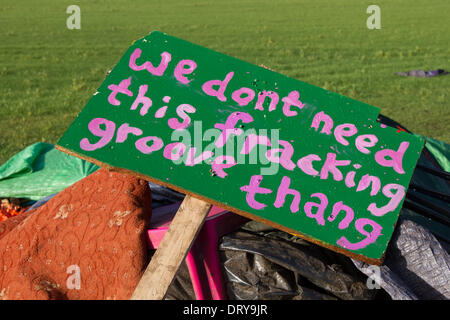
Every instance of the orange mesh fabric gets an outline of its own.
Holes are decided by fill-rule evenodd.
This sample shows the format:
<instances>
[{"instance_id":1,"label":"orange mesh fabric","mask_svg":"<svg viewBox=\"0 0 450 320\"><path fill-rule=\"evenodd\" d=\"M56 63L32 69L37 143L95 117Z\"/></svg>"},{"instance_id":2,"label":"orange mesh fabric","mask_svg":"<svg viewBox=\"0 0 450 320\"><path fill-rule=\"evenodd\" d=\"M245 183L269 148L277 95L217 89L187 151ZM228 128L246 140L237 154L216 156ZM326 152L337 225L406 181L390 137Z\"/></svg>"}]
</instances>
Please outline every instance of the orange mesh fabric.
<instances>
[{"instance_id":1,"label":"orange mesh fabric","mask_svg":"<svg viewBox=\"0 0 450 320\"><path fill-rule=\"evenodd\" d=\"M121 173L101 169L62 191L43 206L0 223L0 299L129 299L135 288L147 264L147 250L145 236L145 226L151 215L151 194L147 182Z\"/></svg>"},{"instance_id":2,"label":"orange mesh fabric","mask_svg":"<svg viewBox=\"0 0 450 320\"><path fill-rule=\"evenodd\" d=\"M2 199L0 202L0 222L7 220L8 218L16 216L26 211L26 208L23 208L16 204L12 203L7 199Z\"/></svg>"}]
</instances>

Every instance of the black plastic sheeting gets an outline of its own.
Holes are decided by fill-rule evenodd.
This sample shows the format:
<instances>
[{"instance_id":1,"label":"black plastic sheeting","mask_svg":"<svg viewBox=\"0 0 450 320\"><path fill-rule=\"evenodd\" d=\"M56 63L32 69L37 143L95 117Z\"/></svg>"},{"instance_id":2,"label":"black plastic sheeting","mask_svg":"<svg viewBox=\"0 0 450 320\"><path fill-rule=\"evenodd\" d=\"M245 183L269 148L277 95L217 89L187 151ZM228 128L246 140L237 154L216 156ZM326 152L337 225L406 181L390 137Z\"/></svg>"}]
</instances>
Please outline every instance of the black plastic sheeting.
<instances>
[{"instance_id":1,"label":"black plastic sheeting","mask_svg":"<svg viewBox=\"0 0 450 320\"><path fill-rule=\"evenodd\" d=\"M244 229L223 237L220 247L223 254L223 265L227 280L228 298L233 299L245 300L286 299L292 300L311 299L318 300L341 299L373 299L376 292L367 288L366 283L367 277L362 275L347 258L306 242L280 231L272 230L257 232L244 230L250 226L245 226Z\"/></svg>"},{"instance_id":2,"label":"black plastic sheeting","mask_svg":"<svg viewBox=\"0 0 450 320\"><path fill-rule=\"evenodd\" d=\"M223 237L219 247L223 274L227 289L227 298L233 300L335 300L339 299L354 300L390 299L384 290L369 290L366 283L368 277L358 270L349 258L329 250L307 242L289 234L251 220L246 224L236 231ZM165 299L173 300L195 299L186 265L183 263L173 283L169 289Z\"/></svg>"},{"instance_id":3,"label":"black plastic sheeting","mask_svg":"<svg viewBox=\"0 0 450 320\"><path fill-rule=\"evenodd\" d=\"M237 300L409 300L450 299L450 258L448 253L434 235L425 228L410 220L400 218L387 251L384 264L379 269L378 287L373 288L367 284L374 284L373 271L368 264L352 259L255 221L250 221L234 232L222 237L219 248L223 275L226 283L228 299ZM180 270L165 299L196 299L185 263Z\"/></svg>"}]
</instances>

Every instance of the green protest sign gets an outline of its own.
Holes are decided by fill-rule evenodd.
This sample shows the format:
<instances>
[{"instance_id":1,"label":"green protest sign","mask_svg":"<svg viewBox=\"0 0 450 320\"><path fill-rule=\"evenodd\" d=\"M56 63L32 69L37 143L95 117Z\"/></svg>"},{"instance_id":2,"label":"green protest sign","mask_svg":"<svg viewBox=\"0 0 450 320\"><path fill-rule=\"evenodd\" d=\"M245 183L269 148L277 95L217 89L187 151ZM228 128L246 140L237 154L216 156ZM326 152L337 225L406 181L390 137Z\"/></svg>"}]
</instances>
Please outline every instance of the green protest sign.
<instances>
[{"instance_id":1,"label":"green protest sign","mask_svg":"<svg viewBox=\"0 0 450 320\"><path fill-rule=\"evenodd\" d=\"M59 149L100 164L126 171L226 208L232 211L269 224L331 249L370 263L380 263L393 231L414 169L424 143L421 138L376 123L379 109L354 100L159 32L153 32L131 46L59 141Z\"/></svg>"}]
</instances>

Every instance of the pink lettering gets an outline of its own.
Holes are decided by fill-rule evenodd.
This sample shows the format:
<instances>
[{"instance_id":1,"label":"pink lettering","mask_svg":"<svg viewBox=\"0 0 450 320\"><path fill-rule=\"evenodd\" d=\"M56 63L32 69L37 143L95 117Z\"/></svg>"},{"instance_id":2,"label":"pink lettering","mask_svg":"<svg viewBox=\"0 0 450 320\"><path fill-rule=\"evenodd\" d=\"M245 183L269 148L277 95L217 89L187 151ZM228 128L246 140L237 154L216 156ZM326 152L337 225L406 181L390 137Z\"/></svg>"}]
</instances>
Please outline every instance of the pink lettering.
<instances>
[{"instance_id":1,"label":"pink lettering","mask_svg":"<svg viewBox=\"0 0 450 320\"><path fill-rule=\"evenodd\" d=\"M223 102L227 100L225 96L224 97L224 93L229 82L232 78L235 72L231 72L226 75L226 76L224 80L212 80L208 81L203 84L202 89L207 95L216 97L221 101ZM214 86L220 86L217 90L212 87Z\"/></svg>"},{"instance_id":2,"label":"pink lettering","mask_svg":"<svg viewBox=\"0 0 450 320\"><path fill-rule=\"evenodd\" d=\"M135 147L141 152L145 154L149 154L155 151L160 150L163 146L163 142L160 138L153 136L147 136L149 137L144 137L140 139L138 139L135 143ZM152 142L151 146L147 146L149 141L153 141Z\"/></svg>"},{"instance_id":3,"label":"pink lettering","mask_svg":"<svg viewBox=\"0 0 450 320\"><path fill-rule=\"evenodd\" d=\"M340 166L345 166L349 165L351 161L349 160L336 160L336 154L332 153L328 153L327 158L321 170L320 175L320 179L327 179L328 177L328 173L331 172L335 181L340 181L344 178L343 177L342 173L335 167Z\"/></svg>"},{"instance_id":4,"label":"pink lettering","mask_svg":"<svg viewBox=\"0 0 450 320\"><path fill-rule=\"evenodd\" d=\"M182 104L177 107L176 111L177 115L184 121L181 122L180 123L178 119L174 118L169 119L168 122L169 127L175 130L181 130L187 128L191 122L191 118L186 114L189 113L195 113L196 109L192 106L188 104Z\"/></svg>"},{"instance_id":5,"label":"pink lettering","mask_svg":"<svg viewBox=\"0 0 450 320\"><path fill-rule=\"evenodd\" d=\"M277 93L272 91L266 91L264 90L258 94L257 103L256 101L255 109L260 110L264 110L263 104L265 100L266 96L270 98L269 112L275 110L279 100L279 97Z\"/></svg>"},{"instance_id":6,"label":"pink lettering","mask_svg":"<svg viewBox=\"0 0 450 320\"><path fill-rule=\"evenodd\" d=\"M318 176L319 172L313 168L312 163L314 161L321 161L321 159L319 156L314 154L310 154L298 160L297 165L303 172L309 175L314 176Z\"/></svg>"},{"instance_id":7,"label":"pink lettering","mask_svg":"<svg viewBox=\"0 0 450 320\"><path fill-rule=\"evenodd\" d=\"M333 221L334 221L338 214L342 211L344 211L346 215L344 219L342 219L338 226L340 228L338 229L343 229L347 228L354 217L354 213L353 209L346 205L344 205L342 201L338 201L340 202L335 203L333 207L332 214L328 217L328 221L332 222Z\"/></svg>"},{"instance_id":8,"label":"pink lettering","mask_svg":"<svg viewBox=\"0 0 450 320\"><path fill-rule=\"evenodd\" d=\"M260 183L262 180L262 175L255 175L251 177L249 185L243 186L239 189L242 191L247 192L246 197L246 201L248 205L252 208L259 210L263 209L266 205L255 200L255 195L258 194L267 194L272 193L272 190L265 188L259 187Z\"/></svg>"},{"instance_id":9,"label":"pink lettering","mask_svg":"<svg viewBox=\"0 0 450 320\"><path fill-rule=\"evenodd\" d=\"M186 77L183 75L190 74L196 69L197 65L194 61L190 60L181 60L177 65L174 71L174 75L177 80L182 83L186 84L193 80L190 80ZM188 68L185 67L187 66Z\"/></svg>"},{"instance_id":10,"label":"pink lettering","mask_svg":"<svg viewBox=\"0 0 450 320\"><path fill-rule=\"evenodd\" d=\"M325 194L319 193L315 193L310 196L319 198L320 202L319 204L318 204L314 202L307 202L304 207L304 210L307 217L315 219L319 225L325 225L324 214L324 212L328 204L328 200ZM312 212L312 207L317 207L317 211L314 215Z\"/></svg>"},{"instance_id":11,"label":"pink lettering","mask_svg":"<svg viewBox=\"0 0 450 320\"><path fill-rule=\"evenodd\" d=\"M80 148L86 151L92 151L103 147L109 143L114 136L115 128L116 126L114 122L107 120L103 118L95 118L89 122L88 127L89 130L92 134L101 138L97 143L91 144L87 138L83 138L80 142ZM103 131L100 127L100 125L105 125L106 128Z\"/></svg>"},{"instance_id":12,"label":"pink lettering","mask_svg":"<svg viewBox=\"0 0 450 320\"><path fill-rule=\"evenodd\" d=\"M237 90L232 93L232 99L236 102L237 102L239 106L245 106L249 104L254 98L255 97L255 93L252 89L244 87ZM243 94L246 94L246 97L242 97Z\"/></svg>"},{"instance_id":13,"label":"pink lettering","mask_svg":"<svg viewBox=\"0 0 450 320\"><path fill-rule=\"evenodd\" d=\"M351 250L358 250L367 247L369 244L374 243L381 234L382 227L375 222L369 219L361 218L355 221L355 226L356 230L367 237L363 240L356 243L350 243L344 236L337 240L337 244L344 248ZM372 231L370 233L364 230L365 225L369 225L372 227Z\"/></svg>"},{"instance_id":14,"label":"pink lettering","mask_svg":"<svg viewBox=\"0 0 450 320\"><path fill-rule=\"evenodd\" d=\"M405 187L401 185L395 184L388 184L383 187L382 192L386 197L390 198L390 201L384 207L378 208L375 203L371 203L368 208L368 212L369 211L375 216L382 216L389 212L394 211L402 200L405 194ZM392 193L393 190L396 190L396 192Z\"/></svg>"},{"instance_id":15,"label":"pink lettering","mask_svg":"<svg viewBox=\"0 0 450 320\"><path fill-rule=\"evenodd\" d=\"M243 133L242 129L236 128L235 127L238 121L240 120L244 123L249 123L253 121L253 119L251 115L247 113L241 112L232 112L228 117L225 124L218 123L213 126L217 129L222 130L221 134L216 141L215 144L219 148L224 146L228 139L231 134L237 135L241 135Z\"/></svg>"},{"instance_id":16,"label":"pink lettering","mask_svg":"<svg viewBox=\"0 0 450 320\"><path fill-rule=\"evenodd\" d=\"M130 127L128 123L124 123L118 128L117 132L116 141L114 142L119 143L123 143L127 138L130 133L134 135L139 136L143 133L141 129L134 127Z\"/></svg>"},{"instance_id":17,"label":"pink lettering","mask_svg":"<svg viewBox=\"0 0 450 320\"><path fill-rule=\"evenodd\" d=\"M336 127L334 131L334 135L337 141L342 144L344 145L348 145L349 143L348 141L343 138L344 137L348 137L353 135L357 133L357 128L352 124L343 124L336 126Z\"/></svg>"},{"instance_id":18,"label":"pink lettering","mask_svg":"<svg viewBox=\"0 0 450 320\"><path fill-rule=\"evenodd\" d=\"M276 200L274 204L275 207L278 208L283 207L286 199L287 194L295 196L291 204L290 208L291 212L295 213L299 211L299 206L301 198L300 192L297 192L299 191L293 189L289 189L291 179L285 176L284 176L278 189L277 194Z\"/></svg>"},{"instance_id":19,"label":"pink lettering","mask_svg":"<svg viewBox=\"0 0 450 320\"><path fill-rule=\"evenodd\" d=\"M284 147L282 148L284 149L279 149L275 148L267 151L266 156L268 160L275 163L279 163L285 168L292 171L296 167L295 163L291 160L292 156L293 156L294 150L292 146L288 141L280 140L279 139L279 144ZM280 151L281 153L280 157L277 157L275 154L279 153Z\"/></svg>"},{"instance_id":20,"label":"pink lettering","mask_svg":"<svg viewBox=\"0 0 450 320\"><path fill-rule=\"evenodd\" d=\"M373 196L377 194L381 186L380 180L378 177L369 175L370 174L367 174L363 176L359 182L356 192L358 192L364 190L371 184L372 184L370 195Z\"/></svg>"},{"instance_id":21,"label":"pink lettering","mask_svg":"<svg viewBox=\"0 0 450 320\"><path fill-rule=\"evenodd\" d=\"M213 156L213 152L211 151L205 151L195 158L196 150L196 148L195 147L191 147L188 151L187 158L185 164L187 166L193 166L199 163L212 157Z\"/></svg>"},{"instance_id":22,"label":"pink lettering","mask_svg":"<svg viewBox=\"0 0 450 320\"><path fill-rule=\"evenodd\" d=\"M299 99L299 92L297 91L293 91L289 93L287 97L281 98L284 103L282 110L283 110L283 114L288 117L294 116L297 115L297 111L294 111L290 110L291 105L292 106L299 107L297 108L301 109L305 106L304 105Z\"/></svg>"},{"instance_id":23,"label":"pink lettering","mask_svg":"<svg viewBox=\"0 0 450 320\"><path fill-rule=\"evenodd\" d=\"M143 116L147 114L148 110L152 105L152 100L149 98L145 96L146 91L147 93L148 85L141 85L139 88L139 92L138 96L133 103L130 109L131 110L136 110L136 109L141 103L143 105L140 110L140 115Z\"/></svg>"},{"instance_id":24,"label":"pink lettering","mask_svg":"<svg viewBox=\"0 0 450 320\"><path fill-rule=\"evenodd\" d=\"M179 160L186 150L186 146L183 143L179 142L175 142L169 144L164 148L163 155L166 159L172 160L174 161ZM175 149L176 153L174 155L174 151Z\"/></svg>"},{"instance_id":25,"label":"pink lettering","mask_svg":"<svg viewBox=\"0 0 450 320\"><path fill-rule=\"evenodd\" d=\"M355 171L351 171L349 172L348 172L345 179L345 183L348 188L351 188L355 186L356 185L354 179L356 173Z\"/></svg>"},{"instance_id":26,"label":"pink lettering","mask_svg":"<svg viewBox=\"0 0 450 320\"><path fill-rule=\"evenodd\" d=\"M401 142L398 151L396 151L389 149L380 150L375 154L375 158L376 162L382 166L388 167L392 167L398 173L403 174L405 173L402 167L402 162L404 154L409 145L409 142ZM391 159L386 159L387 156Z\"/></svg>"},{"instance_id":27,"label":"pink lettering","mask_svg":"<svg viewBox=\"0 0 450 320\"><path fill-rule=\"evenodd\" d=\"M160 108L156 111L155 116L155 118L163 118L165 115L168 107L166 106L164 106Z\"/></svg>"},{"instance_id":28,"label":"pink lettering","mask_svg":"<svg viewBox=\"0 0 450 320\"><path fill-rule=\"evenodd\" d=\"M133 94L128 88L131 83L131 77L128 78L121 81L119 85L112 84L107 87L112 91L108 97L108 102L113 105L117 106L121 104L119 100L116 99L116 95L119 93L125 94L129 96L133 96Z\"/></svg>"},{"instance_id":29,"label":"pink lettering","mask_svg":"<svg viewBox=\"0 0 450 320\"><path fill-rule=\"evenodd\" d=\"M367 154L371 153L369 152L371 151L366 148L373 147L378 142L378 138L374 135L370 134L365 134L367 135L361 135L356 138L355 143L357 149L361 152Z\"/></svg>"},{"instance_id":30,"label":"pink lettering","mask_svg":"<svg viewBox=\"0 0 450 320\"><path fill-rule=\"evenodd\" d=\"M136 66L136 61L140 56L142 52L142 50L138 48L137 47L133 53L132 53L130 57L129 66L132 70L139 71L146 69L147 71L156 76L162 76L167 68L168 64L171 60L171 54L167 52L163 52L161 55L161 61L158 67L155 68L151 62L150 61L146 61L145 63L140 66Z\"/></svg>"},{"instance_id":31,"label":"pink lettering","mask_svg":"<svg viewBox=\"0 0 450 320\"><path fill-rule=\"evenodd\" d=\"M212 167L213 172L218 176L222 178L224 178L228 175L223 169L229 168L235 165L236 165L235 159L231 156L217 156L219 157L215 158L211 165ZM226 161L225 162L225 163L222 162Z\"/></svg>"},{"instance_id":32,"label":"pink lettering","mask_svg":"<svg viewBox=\"0 0 450 320\"><path fill-rule=\"evenodd\" d=\"M318 130L321 122L325 122L320 133L324 133L328 135L332 134L331 133L331 129L333 128L333 121L331 117L327 115L322 111L321 111L314 116L311 127L316 129L316 131Z\"/></svg>"},{"instance_id":33,"label":"pink lettering","mask_svg":"<svg viewBox=\"0 0 450 320\"><path fill-rule=\"evenodd\" d=\"M249 154L253 149L256 145L260 144L268 146L272 146L271 145L270 139L266 136L259 136L255 134L249 134L246 138L243 146L240 153L243 154Z\"/></svg>"}]
</instances>

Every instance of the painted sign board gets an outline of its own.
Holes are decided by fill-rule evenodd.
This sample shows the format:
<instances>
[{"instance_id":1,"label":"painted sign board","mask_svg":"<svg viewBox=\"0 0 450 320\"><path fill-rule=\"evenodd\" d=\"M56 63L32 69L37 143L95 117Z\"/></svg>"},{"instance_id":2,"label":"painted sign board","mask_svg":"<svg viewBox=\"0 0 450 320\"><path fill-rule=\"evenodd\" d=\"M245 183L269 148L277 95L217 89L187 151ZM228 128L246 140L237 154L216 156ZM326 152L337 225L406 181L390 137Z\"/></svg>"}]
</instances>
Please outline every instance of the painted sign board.
<instances>
[{"instance_id":1,"label":"painted sign board","mask_svg":"<svg viewBox=\"0 0 450 320\"><path fill-rule=\"evenodd\" d=\"M376 121L380 109L363 103L168 35L156 31L134 43L126 52L57 144L57 148L103 166L113 167L194 196L255 220L261 221L346 255L371 263L380 264L392 234L414 169L424 143L421 138L384 126Z\"/></svg>"}]
</instances>

